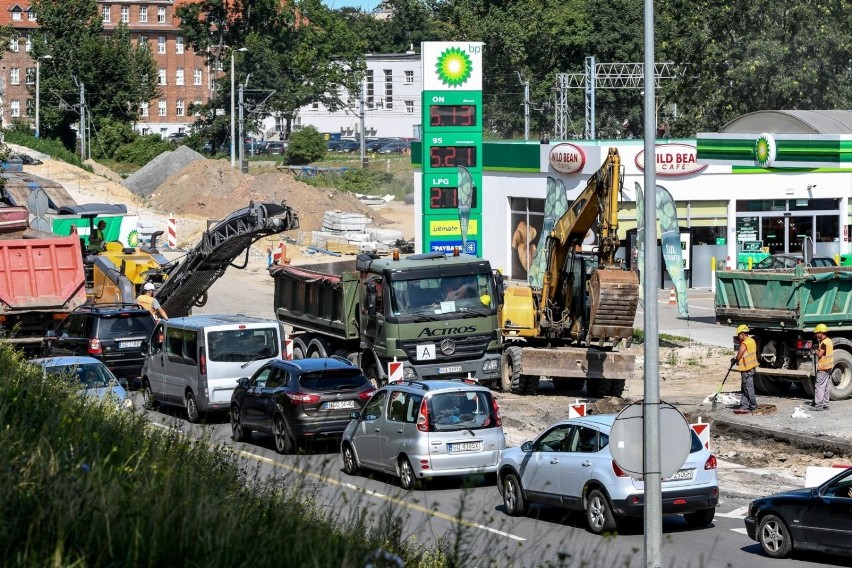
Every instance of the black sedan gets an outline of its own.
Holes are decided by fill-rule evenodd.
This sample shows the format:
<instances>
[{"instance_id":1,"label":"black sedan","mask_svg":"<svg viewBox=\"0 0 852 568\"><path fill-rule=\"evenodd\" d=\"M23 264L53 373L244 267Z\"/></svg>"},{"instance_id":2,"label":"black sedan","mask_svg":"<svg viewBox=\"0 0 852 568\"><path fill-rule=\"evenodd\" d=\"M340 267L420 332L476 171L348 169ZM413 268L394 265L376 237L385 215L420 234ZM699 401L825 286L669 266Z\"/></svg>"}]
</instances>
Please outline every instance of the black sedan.
<instances>
[{"instance_id":1,"label":"black sedan","mask_svg":"<svg viewBox=\"0 0 852 568\"><path fill-rule=\"evenodd\" d=\"M362 409L375 391L360 369L343 357L291 360L270 360L250 378L241 378L232 395L230 409L232 436L235 441L248 441L253 431L272 434L277 453L290 453L299 439L322 437L340 437L349 423L351 413Z\"/></svg>"},{"instance_id":2,"label":"black sedan","mask_svg":"<svg viewBox=\"0 0 852 568\"><path fill-rule=\"evenodd\" d=\"M785 558L794 550L808 550L848 555L852 553L852 468L849 468L816 488L808 488L780 493L757 499L751 502L745 524L749 537L759 542L765 554L774 558Z\"/></svg>"}]
</instances>

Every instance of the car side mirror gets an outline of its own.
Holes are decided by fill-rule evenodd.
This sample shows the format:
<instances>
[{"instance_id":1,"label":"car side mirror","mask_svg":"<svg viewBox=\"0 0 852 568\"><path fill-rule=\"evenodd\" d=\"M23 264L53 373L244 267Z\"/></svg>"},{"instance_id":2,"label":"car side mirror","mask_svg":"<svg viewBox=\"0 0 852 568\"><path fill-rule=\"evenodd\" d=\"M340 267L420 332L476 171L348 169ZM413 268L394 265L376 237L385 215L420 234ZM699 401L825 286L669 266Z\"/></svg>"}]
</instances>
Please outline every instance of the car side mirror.
<instances>
[{"instance_id":1,"label":"car side mirror","mask_svg":"<svg viewBox=\"0 0 852 568\"><path fill-rule=\"evenodd\" d=\"M141 352L146 354L149 353L149 345L148 341L142 341L141 346Z\"/></svg>"},{"instance_id":2,"label":"car side mirror","mask_svg":"<svg viewBox=\"0 0 852 568\"><path fill-rule=\"evenodd\" d=\"M51 340L55 339L57 336L56 331L54 330L48 330L46 334L46 339Z\"/></svg>"},{"instance_id":3,"label":"car side mirror","mask_svg":"<svg viewBox=\"0 0 852 568\"><path fill-rule=\"evenodd\" d=\"M521 446L521 450L526 453L530 453L533 449L533 445L531 441L525 441Z\"/></svg>"},{"instance_id":4,"label":"car side mirror","mask_svg":"<svg viewBox=\"0 0 852 568\"><path fill-rule=\"evenodd\" d=\"M359 420L361 417L361 413L356 411L350 414L350 419L355 420Z\"/></svg>"},{"instance_id":5,"label":"car side mirror","mask_svg":"<svg viewBox=\"0 0 852 568\"><path fill-rule=\"evenodd\" d=\"M247 377L242 377L237 380L238 385L244 387L248 387L249 381L250 379Z\"/></svg>"}]
</instances>

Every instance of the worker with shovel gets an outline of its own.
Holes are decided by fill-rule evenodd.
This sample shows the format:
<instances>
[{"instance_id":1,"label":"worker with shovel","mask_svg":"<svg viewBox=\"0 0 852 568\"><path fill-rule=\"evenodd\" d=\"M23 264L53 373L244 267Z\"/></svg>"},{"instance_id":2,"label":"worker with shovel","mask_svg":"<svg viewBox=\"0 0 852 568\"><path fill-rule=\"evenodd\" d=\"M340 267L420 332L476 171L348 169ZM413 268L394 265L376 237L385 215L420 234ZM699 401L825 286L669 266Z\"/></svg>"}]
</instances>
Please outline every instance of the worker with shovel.
<instances>
[{"instance_id":1,"label":"worker with shovel","mask_svg":"<svg viewBox=\"0 0 852 568\"><path fill-rule=\"evenodd\" d=\"M741 390L741 397L739 405L734 407L735 410L746 410L752 413L757 407L757 403L754 385L754 377L755 373L754 369L758 367L756 342L748 334L750 330L748 326L743 324L737 327L737 332L740 345L736 357L731 359L731 365L737 364L737 370L741 372L742 381Z\"/></svg>"}]
</instances>

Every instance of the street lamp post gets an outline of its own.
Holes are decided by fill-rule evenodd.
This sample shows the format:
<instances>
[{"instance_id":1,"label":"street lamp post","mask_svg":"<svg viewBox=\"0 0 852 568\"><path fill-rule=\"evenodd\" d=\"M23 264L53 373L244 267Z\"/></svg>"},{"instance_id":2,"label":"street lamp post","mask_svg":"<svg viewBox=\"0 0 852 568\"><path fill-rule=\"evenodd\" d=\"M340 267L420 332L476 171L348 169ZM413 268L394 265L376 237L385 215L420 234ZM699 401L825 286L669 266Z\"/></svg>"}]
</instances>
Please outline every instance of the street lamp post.
<instances>
[{"instance_id":1,"label":"street lamp post","mask_svg":"<svg viewBox=\"0 0 852 568\"><path fill-rule=\"evenodd\" d=\"M47 60L52 59L52 55L44 55L37 58L36 63L35 106L35 137L40 138L40 61L43 59Z\"/></svg>"},{"instance_id":2,"label":"street lamp post","mask_svg":"<svg viewBox=\"0 0 852 568\"><path fill-rule=\"evenodd\" d=\"M231 50L230 84L231 89L230 110L230 151L231 167L235 167L235 72L234 68L235 62L235 57L234 55L236 51L243 52L249 51L244 47Z\"/></svg>"}]
</instances>

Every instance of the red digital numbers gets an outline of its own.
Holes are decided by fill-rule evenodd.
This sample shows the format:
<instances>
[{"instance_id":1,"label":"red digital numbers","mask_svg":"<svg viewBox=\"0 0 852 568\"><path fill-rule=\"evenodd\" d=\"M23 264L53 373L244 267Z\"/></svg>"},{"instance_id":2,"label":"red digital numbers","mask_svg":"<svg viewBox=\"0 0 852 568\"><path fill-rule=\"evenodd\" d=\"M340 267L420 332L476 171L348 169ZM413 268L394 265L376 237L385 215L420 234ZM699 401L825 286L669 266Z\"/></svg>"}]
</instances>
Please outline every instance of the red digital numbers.
<instances>
[{"instance_id":1,"label":"red digital numbers","mask_svg":"<svg viewBox=\"0 0 852 568\"><path fill-rule=\"evenodd\" d=\"M430 105L430 126L437 127L448 127L457 126L461 127L474 126L476 123L476 105Z\"/></svg>"},{"instance_id":2,"label":"red digital numbers","mask_svg":"<svg viewBox=\"0 0 852 568\"><path fill-rule=\"evenodd\" d=\"M458 187L430 187L430 205L431 209L438 209L459 208ZM477 205L476 191L474 187L470 206L474 209Z\"/></svg>"},{"instance_id":3,"label":"red digital numbers","mask_svg":"<svg viewBox=\"0 0 852 568\"><path fill-rule=\"evenodd\" d=\"M476 146L434 146L430 148L430 167L434 168L455 167L459 166L472 167L476 166Z\"/></svg>"}]
</instances>

